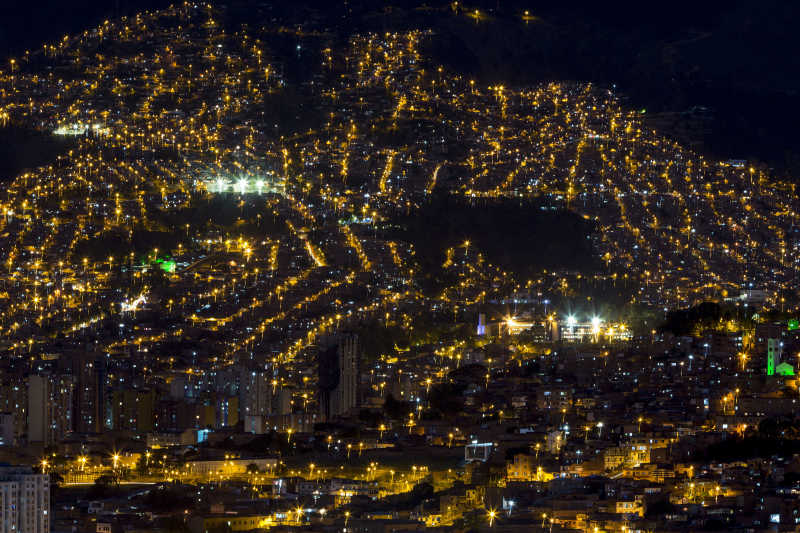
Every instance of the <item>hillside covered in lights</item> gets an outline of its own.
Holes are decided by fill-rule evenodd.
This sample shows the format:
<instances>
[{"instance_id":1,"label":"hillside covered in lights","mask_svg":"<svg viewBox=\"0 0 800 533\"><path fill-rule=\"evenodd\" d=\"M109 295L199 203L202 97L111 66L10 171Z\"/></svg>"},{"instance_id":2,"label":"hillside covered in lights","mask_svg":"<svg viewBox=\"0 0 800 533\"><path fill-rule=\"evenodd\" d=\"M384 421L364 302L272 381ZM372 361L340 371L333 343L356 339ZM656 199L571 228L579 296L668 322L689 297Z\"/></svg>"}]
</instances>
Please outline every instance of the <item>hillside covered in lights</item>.
<instances>
[{"instance_id":1,"label":"hillside covered in lights","mask_svg":"<svg viewBox=\"0 0 800 533\"><path fill-rule=\"evenodd\" d=\"M149 350L191 364L191 347L201 345L223 363L268 358L291 362L343 321L386 317L411 327L415 308L446 309L496 299L522 288L577 298L586 287L600 287L654 307L681 307L706 299L737 298L742 290L758 289L776 306L795 288L800 238L795 190L743 162L706 160L645 126L641 112L625 110L610 90L581 83L553 83L530 87L484 86L452 70L431 66L420 50L431 34L424 28L401 33L362 34L349 37L277 27L228 29L224 13L204 4L187 3L166 10L115 20L10 60L0 72L0 124L70 139L57 160L5 177L6 193L0 197L0 328L1 350L21 353L90 342L108 353Z\"/></svg>"}]
</instances>

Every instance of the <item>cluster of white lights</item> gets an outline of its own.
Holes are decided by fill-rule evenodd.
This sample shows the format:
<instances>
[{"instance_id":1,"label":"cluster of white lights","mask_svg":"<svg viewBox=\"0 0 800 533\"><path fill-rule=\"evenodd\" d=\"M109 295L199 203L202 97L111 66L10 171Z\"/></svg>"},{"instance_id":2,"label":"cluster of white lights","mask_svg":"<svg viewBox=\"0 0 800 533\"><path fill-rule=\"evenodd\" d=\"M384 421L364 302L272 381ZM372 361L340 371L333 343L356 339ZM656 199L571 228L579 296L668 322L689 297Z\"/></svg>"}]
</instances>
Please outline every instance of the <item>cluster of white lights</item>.
<instances>
[{"instance_id":1,"label":"cluster of white lights","mask_svg":"<svg viewBox=\"0 0 800 533\"><path fill-rule=\"evenodd\" d=\"M82 135L86 134L90 130L96 134L105 135L109 134L109 129L100 124L93 124L73 123L75 124L63 125L53 131L55 135L69 136Z\"/></svg>"},{"instance_id":2,"label":"cluster of white lights","mask_svg":"<svg viewBox=\"0 0 800 533\"><path fill-rule=\"evenodd\" d=\"M601 318L597 316L593 316L590 321L593 331L599 332L601 326L603 322ZM571 328L575 327L577 324L577 318L573 315L569 315L566 319L567 326Z\"/></svg>"},{"instance_id":3,"label":"cluster of white lights","mask_svg":"<svg viewBox=\"0 0 800 533\"><path fill-rule=\"evenodd\" d=\"M121 308L122 312L133 312L137 310L139 306L147 302L146 296L142 294L135 299L129 302L127 301L121 303Z\"/></svg>"},{"instance_id":4,"label":"cluster of white lights","mask_svg":"<svg viewBox=\"0 0 800 533\"><path fill-rule=\"evenodd\" d=\"M279 192L280 188L273 182L268 182L262 178L252 179L241 177L232 180L224 177L216 177L216 178L204 181L203 185L209 192L218 193L255 194L260 195L266 193L275 192Z\"/></svg>"}]
</instances>

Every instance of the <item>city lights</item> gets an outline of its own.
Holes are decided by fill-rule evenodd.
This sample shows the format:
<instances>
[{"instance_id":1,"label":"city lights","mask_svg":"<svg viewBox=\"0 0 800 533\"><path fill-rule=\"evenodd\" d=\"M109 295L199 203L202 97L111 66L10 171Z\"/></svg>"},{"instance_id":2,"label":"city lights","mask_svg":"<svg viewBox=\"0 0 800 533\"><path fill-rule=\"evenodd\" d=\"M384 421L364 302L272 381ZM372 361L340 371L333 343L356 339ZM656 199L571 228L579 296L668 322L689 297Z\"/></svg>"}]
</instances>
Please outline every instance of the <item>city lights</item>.
<instances>
[{"instance_id":1,"label":"city lights","mask_svg":"<svg viewBox=\"0 0 800 533\"><path fill-rule=\"evenodd\" d=\"M237 12L204 3L180 2L168 8L117 17L3 61L0 70L0 125L32 132L34 162L8 174L0 200L0 443L10 465L0 467L8 504L3 512L21 532L23 509L40 521L36 533L62 528L217 531L300 528L317 531L500 529L616 532L709 527L752 528L794 520L796 459L791 453L798 441L800 210L796 184L756 161L715 159L659 130L660 123L692 121L693 112L646 112L614 87L579 81L530 83L514 76L487 84L445 65L436 27L465 32L462 52L484 66L499 34L511 40L562 23L522 7L461 5L416 7L410 20L437 22L397 31L392 9L381 10L380 24L353 24L353 5L329 19L308 7L302 21L284 21L283 9L255 9L243 25ZM701 48L725 33L710 30L691 42Z\"/></svg>"}]
</instances>

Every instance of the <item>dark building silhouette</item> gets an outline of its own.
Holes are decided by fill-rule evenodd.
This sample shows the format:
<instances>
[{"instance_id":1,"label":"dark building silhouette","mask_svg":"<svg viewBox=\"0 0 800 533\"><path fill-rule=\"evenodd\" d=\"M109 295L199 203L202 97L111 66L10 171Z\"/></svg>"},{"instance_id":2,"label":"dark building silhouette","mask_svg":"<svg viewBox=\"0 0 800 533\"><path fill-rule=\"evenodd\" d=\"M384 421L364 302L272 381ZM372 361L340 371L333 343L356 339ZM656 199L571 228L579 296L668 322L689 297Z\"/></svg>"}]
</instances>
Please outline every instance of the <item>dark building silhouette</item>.
<instances>
[{"instance_id":1,"label":"dark building silhouette","mask_svg":"<svg viewBox=\"0 0 800 533\"><path fill-rule=\"evenodd\" d=\"M356 407L358 394L359 356L359 347L357 334L345 333L332 338L327 345L321 349L318 359L318 370L319 402L322 419L327 420L344 414Z\"/></svg>"}]
</instances>

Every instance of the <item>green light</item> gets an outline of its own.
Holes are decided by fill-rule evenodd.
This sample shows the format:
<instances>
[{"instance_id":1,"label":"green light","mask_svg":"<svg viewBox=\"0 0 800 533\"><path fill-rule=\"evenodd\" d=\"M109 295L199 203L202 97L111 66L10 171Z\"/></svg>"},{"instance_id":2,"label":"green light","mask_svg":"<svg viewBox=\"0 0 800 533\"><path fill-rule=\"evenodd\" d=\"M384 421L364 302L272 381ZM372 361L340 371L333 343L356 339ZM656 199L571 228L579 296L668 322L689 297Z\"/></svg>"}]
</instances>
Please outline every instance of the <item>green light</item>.
<instances>
[{"instance_id":1,"label":"green light","mask_svg":"<svg viewBox=\"0 0 800 533\"><path fill-rule=\"evenodd\" d=\"M157 259L153 262L158 265L164 272L169 273L174 273L176 269L176 262L172 260L166 259Z\"/></svg>"},{"instance_id":2,"label":"green light","mask_svg":"<svg viewBox=\"0 0 800 533\"><path fill-rule=\"evenodd\" d=\"M156 262L163 271L169 273L175 273L176 265L175 261L169 260L157 260Z\"/></svg>"},{"instance_id":3,"label":"green light","mask_svg":"<svg viewBox=\"0 0 800 533\"><path fill-rule=\"evenodd\" d=\"M800 329L800 321L797 319L790 319L788 322L788 330L792 331Z\"/></svg>"},{"instance_id":4,"label":"green light","mask_svg":"<svg viewBox=\"0 0 800 533\"><path fill-rule=\"evenodd\" d=\"M781 348L778 339L767 339L767 349L766 372L767 376L774 376L778 365L781 352Z\"/></svg>"}]
</instances>

